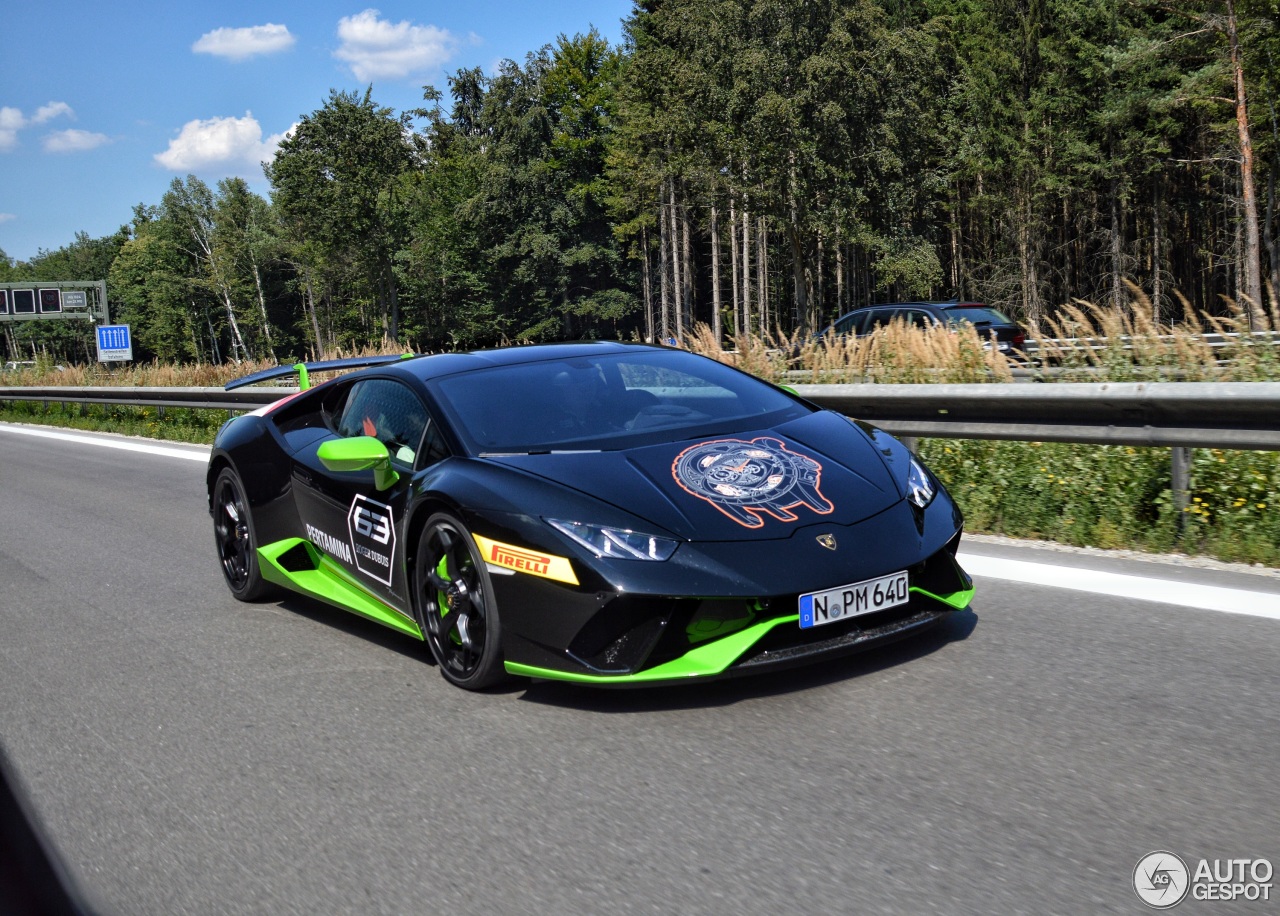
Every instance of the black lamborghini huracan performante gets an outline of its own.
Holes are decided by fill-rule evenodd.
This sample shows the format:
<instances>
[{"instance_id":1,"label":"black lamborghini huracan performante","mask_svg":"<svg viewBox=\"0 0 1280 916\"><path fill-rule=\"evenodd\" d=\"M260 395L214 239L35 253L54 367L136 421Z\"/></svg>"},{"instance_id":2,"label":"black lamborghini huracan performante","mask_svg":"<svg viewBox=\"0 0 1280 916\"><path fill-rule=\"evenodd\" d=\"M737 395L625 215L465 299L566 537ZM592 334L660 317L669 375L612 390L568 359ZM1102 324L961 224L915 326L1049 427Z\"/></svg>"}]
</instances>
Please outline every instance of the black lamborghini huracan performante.
<instances>
[{"instance_id":1,"label":"black lamborghini huracan performante","mask_svg":"<svg viewBox=\"0 0 1280 916\"><path fill-rule=\"evenodd\" d=\"M970 604L973 584L954 559L963 524L959 510L931 472L893 437L711 359L664 347L598 342L283 367L243 379L228 388L297 371L303 391L228 422L217 435L208 470L209 503L220 564L231 592L244 601L264 598L279 586L325 601L425 641L447 680L477 690L512 675L598 685L643 685L771 670L848 653L913 633ZM365 367L309 389L308 372L357 364Z\"/></svg>"}]
</instances>

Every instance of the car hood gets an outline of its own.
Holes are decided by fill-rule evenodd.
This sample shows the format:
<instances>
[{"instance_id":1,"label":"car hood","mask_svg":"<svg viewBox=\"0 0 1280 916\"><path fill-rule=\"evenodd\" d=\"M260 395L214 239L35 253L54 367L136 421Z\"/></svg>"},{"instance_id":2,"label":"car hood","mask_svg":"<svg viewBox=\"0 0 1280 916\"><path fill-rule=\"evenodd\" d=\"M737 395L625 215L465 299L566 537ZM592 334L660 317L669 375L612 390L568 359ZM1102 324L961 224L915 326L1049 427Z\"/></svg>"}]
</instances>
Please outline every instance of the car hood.
<instances>
[{"instance_id":1,"label":"car hood","mask_svg":"<svg viewBox=\"0 0 1280 916\"><path fill-rule=\"evenodd\" d=\"M849 526L885 510L903 498L884 461L866 433L844 417L824 410L778 427L650 445L617 451L500 456L491 459L578 491L623 510L690 542L790 538L797 528L823 521Z\"/></svg>"}]
</instances>

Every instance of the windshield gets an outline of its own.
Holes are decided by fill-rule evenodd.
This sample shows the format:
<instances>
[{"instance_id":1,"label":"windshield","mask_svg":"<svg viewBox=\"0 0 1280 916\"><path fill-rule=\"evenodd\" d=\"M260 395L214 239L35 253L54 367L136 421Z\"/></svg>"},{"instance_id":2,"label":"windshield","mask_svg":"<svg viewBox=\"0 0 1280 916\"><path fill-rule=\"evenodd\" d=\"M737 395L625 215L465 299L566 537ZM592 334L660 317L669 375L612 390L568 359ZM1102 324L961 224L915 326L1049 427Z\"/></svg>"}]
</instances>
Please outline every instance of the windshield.
<instances>
[{"instance_id":1,"label":"windshield","mask_svg":"<svg viewBox=\"0 0 1280 916\"><path fill-rule=\"evenodd\" d=\"M435 381L442 405L473 453L485 454L594 449L614 450L655 441L677 441L685 435L715 434L772 425L808 413L810 409L767 384L712 360L681 351L637 349L631 353L557 359L461 373Z\"/></svg>"}]
</instances>

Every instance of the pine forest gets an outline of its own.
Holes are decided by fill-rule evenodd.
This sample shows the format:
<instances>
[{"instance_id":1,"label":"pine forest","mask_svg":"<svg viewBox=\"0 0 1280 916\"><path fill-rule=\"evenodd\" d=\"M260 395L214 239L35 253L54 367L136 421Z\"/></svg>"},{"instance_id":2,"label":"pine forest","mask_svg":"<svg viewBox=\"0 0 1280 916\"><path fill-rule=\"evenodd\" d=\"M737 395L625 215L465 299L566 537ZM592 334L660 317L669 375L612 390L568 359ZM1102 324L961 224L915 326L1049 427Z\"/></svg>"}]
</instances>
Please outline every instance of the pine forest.
<instances>
[{"instance_id":1,"label":"pine forest","mask_svg":"<svg viewBox=\"0 0 1280 916\"><path fill-rule=\"evenodd\" d=\"M1263 0L636 0L617 48L589 30L487 72L465 69L424 90L420 109L397 112L377 103L372 91L332 93L294 129L265 168L265 198L242 179L176 178L158 201L139 203L108 238L78 237L22 263L0 254L0 281L107 279L114 321L132 324L136 359L213 364L294 359L389 346L422 352L514 342L599 337L654 340L811 335L854 306L883 301L959 298L987 302L1035 330L1081 302L1118 310L1144 310L1144 320L1167 325L1234 314L1256 328L1272 325L1280 277L1276 176L1280 168L1280 2ZM92 363L91 338L68 322L6 323L8 357Z\"/></svg>"}]
</instances>

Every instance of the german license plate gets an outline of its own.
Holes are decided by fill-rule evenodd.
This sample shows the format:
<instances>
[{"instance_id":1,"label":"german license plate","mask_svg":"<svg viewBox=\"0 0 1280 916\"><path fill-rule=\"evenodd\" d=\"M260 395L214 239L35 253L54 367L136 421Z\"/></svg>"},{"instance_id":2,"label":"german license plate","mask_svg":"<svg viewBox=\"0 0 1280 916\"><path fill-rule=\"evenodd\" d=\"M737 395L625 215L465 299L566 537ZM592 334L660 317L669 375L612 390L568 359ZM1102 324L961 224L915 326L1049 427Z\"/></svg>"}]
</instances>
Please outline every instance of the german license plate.
<instances>
[{"instance_id":1,"label":"german license plate","mask_svg":"<svg viewBox=\"0 0 1280 916\"><path fill-rule=\"evenodd\" d=\"M883 610L909 601L908 572L902 571L890 575L812 593L802 594L799 598L799 624L801 628L809 628Z\"/></svg>"}]
</instances>

